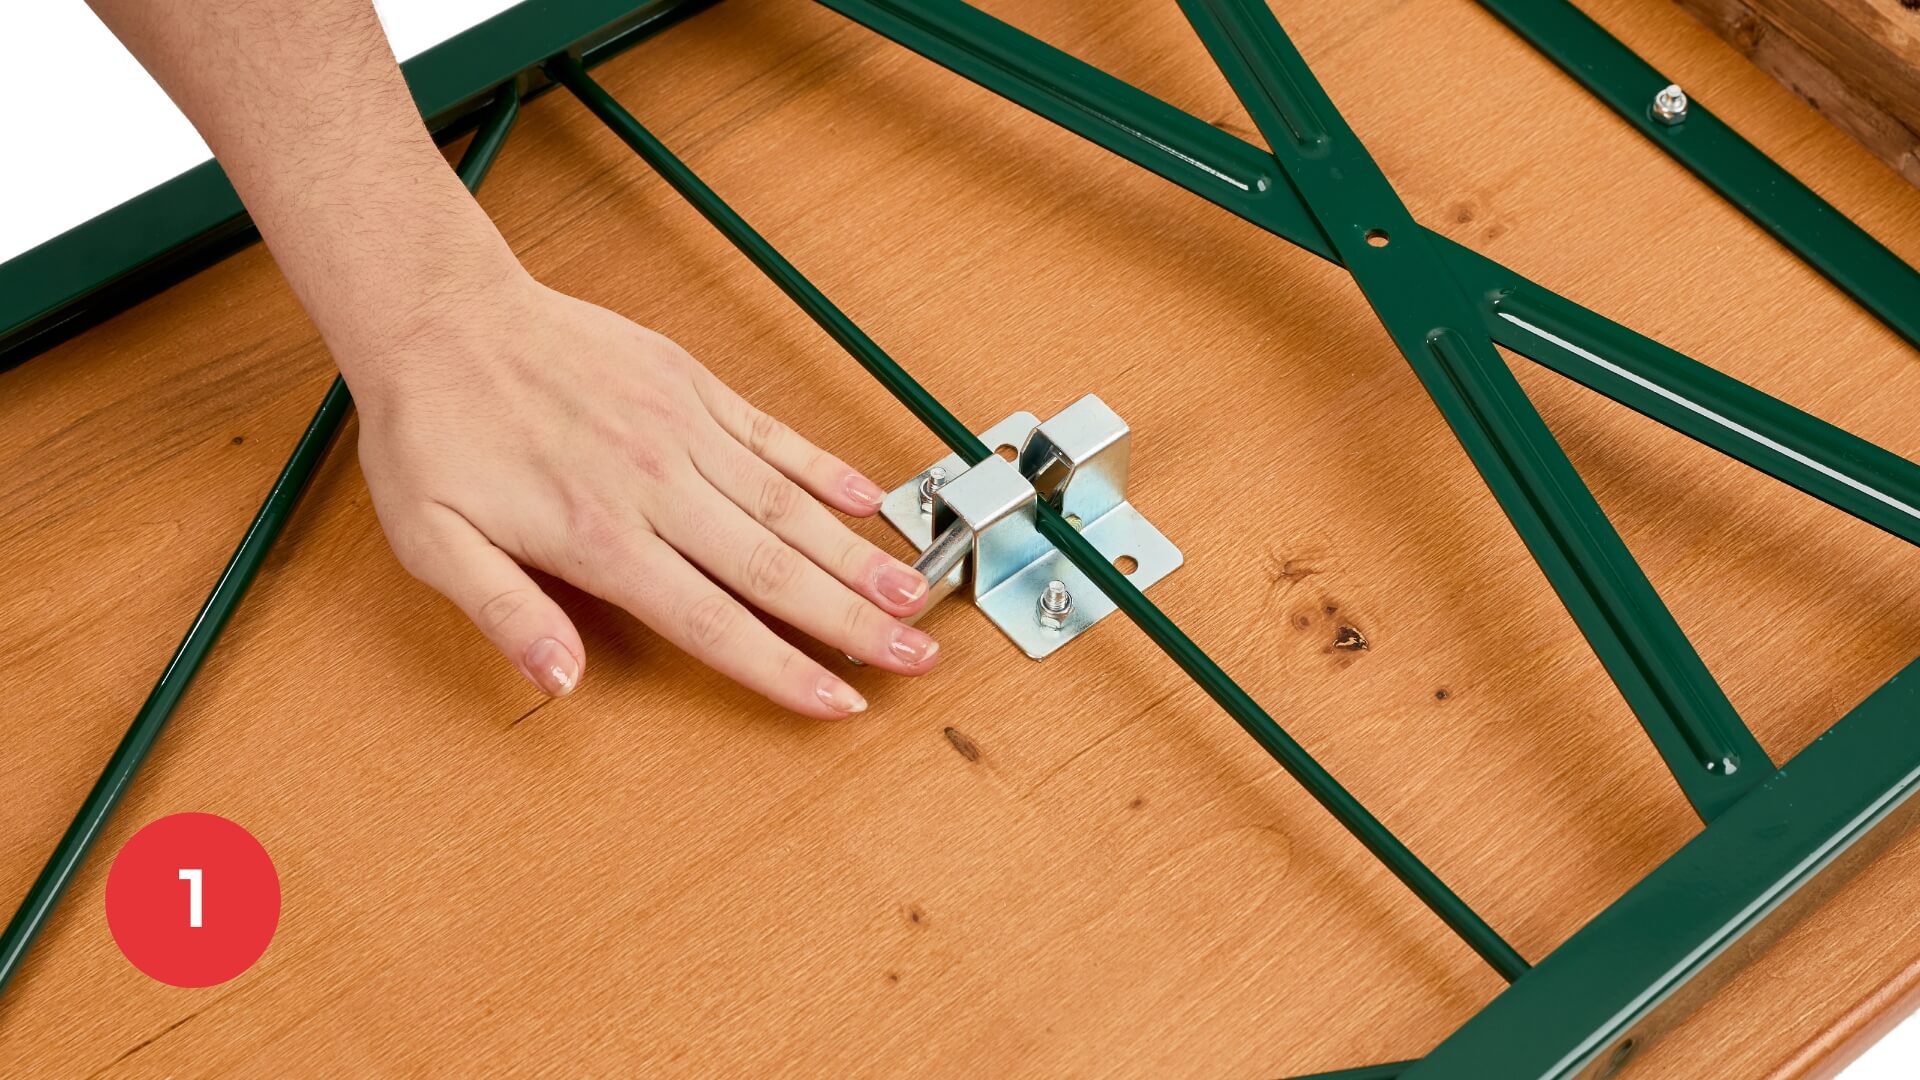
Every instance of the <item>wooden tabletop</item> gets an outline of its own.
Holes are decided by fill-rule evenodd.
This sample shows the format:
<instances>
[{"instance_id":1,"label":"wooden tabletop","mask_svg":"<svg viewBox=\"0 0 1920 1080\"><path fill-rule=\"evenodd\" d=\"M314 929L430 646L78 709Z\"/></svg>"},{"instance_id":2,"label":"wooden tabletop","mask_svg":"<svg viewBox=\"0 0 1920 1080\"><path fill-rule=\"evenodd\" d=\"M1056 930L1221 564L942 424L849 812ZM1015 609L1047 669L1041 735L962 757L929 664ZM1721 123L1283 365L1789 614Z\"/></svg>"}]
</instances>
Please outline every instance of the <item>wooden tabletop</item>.
<instances>
[{"instance_id":1,"label":"wooden tabletop","mask_svg":"<svg viewBox=\"0 0 1920 1080\"><path fill-rule=\"evenodd\" d=\"M946 659L924 680L853 674L875 708L855 723L798 722L693 663L619 611L559 586L592 660L579 693L546 703L443 601L399 570L372 515L348 431L0 1011L0 1057L14 1074L148 1076L592 1074L1267 1077L1421 1055L1502 985L1135 629L1116 616L1041 665L1023 658L976 610L953 604L929 617ZM1699 823L1524 548L1346 275L811 4L731 0L605 64L599 77L955 412L977 426L1098 393L1133 425L1133 501L1185 550L1186 563L1153 598L1528 958L1540 958L1695 833ZM0 899L21 896L151 685L331 377L330 361L264 251L256 246L0 378L2 684L11 688L0 758ZM1920 358L1486 15L1461 0L1299 0L1281 14L1314 68L1422 221L1555 289L1909 458L1920 458ZM1900 542L1514 357L1517 374L1763 745L1783 761L1920 652L1920 556ZM536 276L672 335L746 395L889 484L941 456L935 441L572 99L554 93L530 103L481 199ZM1632 1077L1807 1077L1920 987L1920 841L1909 836L1872 864L1638 1063ZM186 809L220 813L252 829L276 859L286 899L278 937L250 973L214 989L152 983L117 955L100 904L109 857L144 822ZM1597 0L1587 10L1905 258L1920 265L1920 199L1902 180L1670 4ZM1245 138L1251 127L1171 2L989 4L1001 16ZM1344 626L1364 633L1367 651L1332 649ZM874 521L860 528L902 554L906 545Z\"/></svg>"}]
</instances>

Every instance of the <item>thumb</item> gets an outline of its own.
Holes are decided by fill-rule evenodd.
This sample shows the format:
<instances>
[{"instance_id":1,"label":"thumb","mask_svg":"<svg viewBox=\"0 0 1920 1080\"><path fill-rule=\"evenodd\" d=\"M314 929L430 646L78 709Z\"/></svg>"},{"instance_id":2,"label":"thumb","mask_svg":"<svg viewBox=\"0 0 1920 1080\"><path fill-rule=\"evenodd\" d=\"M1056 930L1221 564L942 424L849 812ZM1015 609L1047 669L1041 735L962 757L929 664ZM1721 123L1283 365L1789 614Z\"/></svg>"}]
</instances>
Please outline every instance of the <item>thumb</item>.
<instances>
[{"instance_id":1,"label":"thumb","mask_svg":"<svg viewBox=\"0 0 1920 1080\"><path fill-rule=\"evenodd\" d=\"M531 682L551 696L565 696L578 685L584 669L584 650L572 622L513 559L483 536L465 517L444 505L429 506L415 526L418 534L393 545L404 567L415 577L456 604L482 632Z\"/></svg>"}]
</instances>

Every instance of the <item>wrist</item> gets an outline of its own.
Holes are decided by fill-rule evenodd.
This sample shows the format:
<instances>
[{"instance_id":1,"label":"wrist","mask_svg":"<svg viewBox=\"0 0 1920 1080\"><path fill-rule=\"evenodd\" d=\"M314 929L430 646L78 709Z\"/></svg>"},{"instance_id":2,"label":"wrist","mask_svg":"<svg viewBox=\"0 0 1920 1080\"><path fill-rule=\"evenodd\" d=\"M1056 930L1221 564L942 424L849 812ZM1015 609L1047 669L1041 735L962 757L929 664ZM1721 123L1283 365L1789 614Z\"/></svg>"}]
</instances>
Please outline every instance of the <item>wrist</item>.
<instances>
[{"instance_id":1,"label":"wrist","mask_svg":"<svg viewBox=\"0 0 1920 1080\"><path fill-rule=\"evenodd\" d=\"M339 284L307 308L350 385L385 382L400 374L411 355L475 332L518 304L533 282L496 231L482 218L484 229L469 234L440 231L392 247L392 257L370 259L364 266L342 268Z\"/></svg>"}]
</instances>

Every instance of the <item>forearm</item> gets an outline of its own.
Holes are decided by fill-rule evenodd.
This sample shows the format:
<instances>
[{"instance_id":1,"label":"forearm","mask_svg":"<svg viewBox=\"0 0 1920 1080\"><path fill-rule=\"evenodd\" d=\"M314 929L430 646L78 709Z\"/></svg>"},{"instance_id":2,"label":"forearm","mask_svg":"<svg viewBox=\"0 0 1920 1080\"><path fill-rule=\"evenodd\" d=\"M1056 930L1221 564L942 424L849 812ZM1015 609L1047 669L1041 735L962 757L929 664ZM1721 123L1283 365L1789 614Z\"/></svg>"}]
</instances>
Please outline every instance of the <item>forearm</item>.
<instances>
[{"instance_id":1,"label":"forearm","mask_svg":"<svg viewBox=\"0 0 1920 1080\"><path fill-rule=\"evenodd\" d=\"M421 122L369 0L88 0L96 12L156 78L211 145L304 307L353 381L380 377L373 367L392 352L388 344L414 332L422 312L439 314L519 269L497 232L448 167Z\"/></svg>"}]
</instances>

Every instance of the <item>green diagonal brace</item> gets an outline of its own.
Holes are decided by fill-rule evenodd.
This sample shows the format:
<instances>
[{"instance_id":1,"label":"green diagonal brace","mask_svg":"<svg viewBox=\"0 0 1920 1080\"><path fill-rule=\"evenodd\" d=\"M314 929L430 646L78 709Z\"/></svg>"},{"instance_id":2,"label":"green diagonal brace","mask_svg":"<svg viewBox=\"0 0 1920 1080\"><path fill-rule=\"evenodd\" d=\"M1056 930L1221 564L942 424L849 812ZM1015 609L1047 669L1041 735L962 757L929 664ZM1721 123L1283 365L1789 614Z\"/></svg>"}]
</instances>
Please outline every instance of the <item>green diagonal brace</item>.
<instances>
[{"instance_id":1,"label":"green diagonal brace","mask_svg":"<svg viewBox=\"0 0 1920 1080\"><path fill-rule=\"evenodd\" d=\"M1732 708L1498 354L1440 249L1414 220L1264 4L1248 0L1181 0L1196 29L1270 145L1276 161L1457 435L1701 816L1709 820L1772 769L1772 763Z\"/></svg>"}]
</instances>

